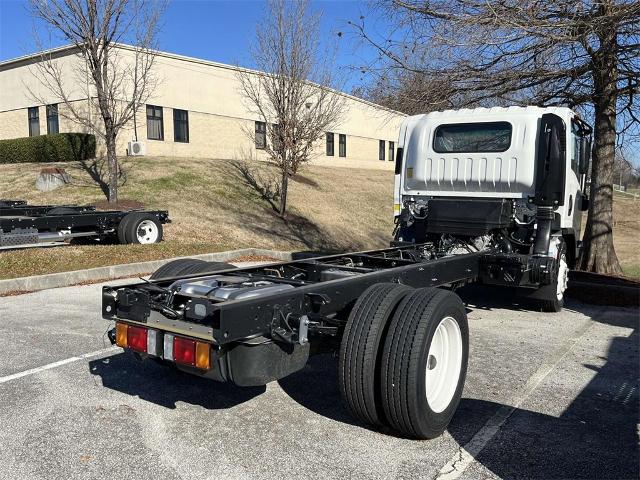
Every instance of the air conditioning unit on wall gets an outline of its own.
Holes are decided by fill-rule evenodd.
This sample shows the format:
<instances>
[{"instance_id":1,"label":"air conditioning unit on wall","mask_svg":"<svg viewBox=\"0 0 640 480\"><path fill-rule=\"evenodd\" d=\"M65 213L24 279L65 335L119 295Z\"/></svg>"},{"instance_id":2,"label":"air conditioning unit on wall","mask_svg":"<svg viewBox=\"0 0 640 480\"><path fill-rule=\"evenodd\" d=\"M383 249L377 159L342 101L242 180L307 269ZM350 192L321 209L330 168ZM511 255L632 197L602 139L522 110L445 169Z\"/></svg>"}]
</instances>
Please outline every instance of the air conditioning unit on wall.
<instances>
[{"instance_id":1,"label":"air conditioning unit on wall","mask_svg":"<svg viewBox=\"0 0 640 480\"><path fill-rule=\"evenodd\" d=\"M128 144L128 155L133 156L142 156L146 155L146 145L144 142L140 141L130 141Z\"/></svg>"}]
</instances>

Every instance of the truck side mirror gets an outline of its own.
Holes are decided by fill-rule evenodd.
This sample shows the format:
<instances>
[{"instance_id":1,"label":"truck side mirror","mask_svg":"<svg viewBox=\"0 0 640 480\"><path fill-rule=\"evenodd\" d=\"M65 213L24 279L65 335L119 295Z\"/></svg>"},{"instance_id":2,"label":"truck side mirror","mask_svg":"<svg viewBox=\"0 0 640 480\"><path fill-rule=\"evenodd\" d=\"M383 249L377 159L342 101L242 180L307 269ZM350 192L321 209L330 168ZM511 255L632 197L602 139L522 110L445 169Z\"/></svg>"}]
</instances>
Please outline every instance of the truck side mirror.
<instances>
[{"instance_id":1,"label":"truck side mirror","mask_svg":"<svg viewBox=\"0 0 640 480\"><path fill-rule=\"evenodd\" d=\"M579 171L580 174L587 174L588 172L591 153L591 136L584 136L580 138L580 148Z\"/></svg>"}]
</instances>

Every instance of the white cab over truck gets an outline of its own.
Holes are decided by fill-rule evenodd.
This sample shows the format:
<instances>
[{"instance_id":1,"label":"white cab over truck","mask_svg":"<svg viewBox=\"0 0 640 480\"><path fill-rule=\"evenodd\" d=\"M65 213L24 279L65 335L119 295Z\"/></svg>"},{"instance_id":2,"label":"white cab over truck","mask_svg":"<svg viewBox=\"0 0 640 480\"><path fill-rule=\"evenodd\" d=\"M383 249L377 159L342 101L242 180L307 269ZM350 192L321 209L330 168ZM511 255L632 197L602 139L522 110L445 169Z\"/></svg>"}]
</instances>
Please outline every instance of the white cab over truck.
<instances>
[{"instance_id":1,"label":"white cab over truck","mask_svg":"<svg viewBox=\"0 0 640 480\"><path fill-rule=\"evenodd\" d=\"M561 309L568 268L575 259L580 215L587 202L582 193L588 161L590 128L568 109L510 108L433 113L408 118L401 129L396 168L396 229L390 249L301 258L292 261L242 268L191 259L179 259L162 266L146 281L103 287L102 316L116 325L108 334L112 342L134 353L138 358L176 367L186 373L242 386L263 385L302 369L312 354L332 351L338 355L338 384L346 407L358 420L375 428L386 427L413 438L435 438L445 430L458 406L465 380L469 350L469 331L464 303L454 291L458 286L475 281L522 288L549 310Z\"/></svg>"},{"instance_id":2,"label":"white cab over truck","mask_svg":"<svg viewBox=\"0 0 640 480\"><path fill-rule=\"evenodd\" d=\"M483 260L480 281L487 283L529 288L523 292L541 300L544 309L556 311L561 309L568 271L575 263L579 247L581 212L588 208L588 200L584 194L585 178L589 161L591 128L569 108L510 107L506 108L483 108L436 112L408 117L401 127L396 164L394 211L397 225L395 237L398 243L421 243L432 241L443 247L459 245L457 249L449 249L449 253L456 253L465 249L490 251Z\"/></svg>"}]
</instances>

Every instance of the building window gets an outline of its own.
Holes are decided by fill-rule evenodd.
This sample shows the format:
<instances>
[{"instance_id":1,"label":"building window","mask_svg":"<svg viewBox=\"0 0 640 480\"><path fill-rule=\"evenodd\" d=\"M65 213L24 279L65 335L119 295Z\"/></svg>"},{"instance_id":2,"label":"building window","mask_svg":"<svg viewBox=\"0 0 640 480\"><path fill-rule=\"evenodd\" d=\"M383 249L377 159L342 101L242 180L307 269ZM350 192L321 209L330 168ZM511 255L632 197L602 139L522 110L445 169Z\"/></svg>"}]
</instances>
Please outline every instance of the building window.
<instances>
[{"instance_id":1,"label":"building window","mask_svg":"<svg viewBox=\"0 0 640 480\"><path fill-rule=\"evenodd\" d=\"M283 148L283 144L284 138L283 132L279 125L280 124L271 124L272 131L271 136L272 147L274 151L279 152Z\"/></svg>"},{"instance_id":2,"label":"building window","mask_svg":"<svg viewBox=\"0 0 640 480\"><path fill-rule=\"evenodd\" d=\"M389 141L388 156L388 160L390 161L394 161L394 154L395 146L393 141Z\"/></svg>"},{"instance_id":3,"label":"building window","mask_svg":"<svg viewBox=\"0 0 640 480\"><path fill-rule=\"evenodd\" d=\"M326 134L326 155L329 156L334 156L334 133L328 132Z\"/></svg>"},{"instance_id":4,"label":"building window","mask_svg":"<svg viewBox=\"0 0 640 480\"><path fill-rule=\"evenodd\" d=\"M39 116L39 107L28 107L28 118L29 136L36 136L40 135Z\"/></svg>"},{"instance_id":5,"label":"building window","mask_svg":"<svg viewBox=\"0 0 640 480\"><path fill-rule=\"evenodd\" d=\"M189 130L188 111L176 109L173 110L174 130L174 141L176 142L189 143Z\"/></svg>"},{"instance_id":6,"label":"building window","mask_svg":"<svg viewBox=\"0 0 640 480\"><path fill-rule=\"evenodd\" d=\"M147 105L146 108L147 130L147 139L152 140L164 140L163 117L163 108L160 106ZM188 140L188 132L187 134L187 142Z\"/></svg>"},{"instance_id":7,"label":"building window","mask_svg":"<svg viewBox=\"0 0 640 480\"><path fill-rule=\"evenodd\" d=\"M55 134L59 133L58 107L57 104L46 105L47 127L47 134Z\"/></svg>"},{"instance_id":8,"label":"building window","mask_svg":"<svg viewBox=\"0 0 640 480\"><path fill-rule=\"evenodd\" d=\"M266 122L255 121L255 145L257 149L266 149L267 144L266 139Z\"/></svg>"},{"instance_id":9,"label":"building window","mask_svg":"<svg viewBox=\"0 0 640 480\"><path fill-rule=\"evenodd\" d=\"M339 134L339 156L342 157L346 157L346 135L344 134Z\"/></svg>"},{"instance_id":10,"label":"building window","mask_svg":"<svg viewBox=\"0 0 640 480\"><path fill-rule=\"evenodd\" d=\"M379 140L379 159L380 161L384 161L385 159L385 151L386 153L385 145L385 141L383 140Z\"/></svg>"}]
</instances>

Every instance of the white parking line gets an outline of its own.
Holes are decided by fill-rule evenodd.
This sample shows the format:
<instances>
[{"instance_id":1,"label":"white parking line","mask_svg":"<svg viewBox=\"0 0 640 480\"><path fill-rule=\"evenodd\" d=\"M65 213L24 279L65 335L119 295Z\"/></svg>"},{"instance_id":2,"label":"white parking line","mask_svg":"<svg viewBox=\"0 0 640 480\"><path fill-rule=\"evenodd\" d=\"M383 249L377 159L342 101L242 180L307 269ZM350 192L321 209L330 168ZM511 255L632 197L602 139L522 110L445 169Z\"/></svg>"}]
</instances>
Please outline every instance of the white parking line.
<instances>
[{"instance_id":1,"label":"white parking line","mask_svg":"<svg viewBox=\"0 0 640 480\"><path fill-rule=\"evenodd\" d=\"M2 377L0 377L0 384L1 384L20 378L35 374L47 370L51 369L84 359L99 356L119 349L119 347L112 346L104 349L72 357L38 367L24 371Z\"/></svg>"},{"instance_id":2,"label":"white parking line","mask_svg":"<svg viewBox=\"0 0 640 480\"><path fill-rule=\"evenodd\" d=\"M458 452L440 470L434 479L441 480L454 480L460 477L464 472L475 460L478 455L500 430L507 420L534 391L538 386L555 368L591 327L595 322L589 319L576 333L573 337L563 344L561 348L553 355L530 377L518 396L512 401L512 406L503 405L465 445L460 447Z\"/></svg>"}]
</instances>

